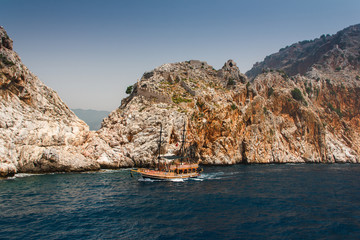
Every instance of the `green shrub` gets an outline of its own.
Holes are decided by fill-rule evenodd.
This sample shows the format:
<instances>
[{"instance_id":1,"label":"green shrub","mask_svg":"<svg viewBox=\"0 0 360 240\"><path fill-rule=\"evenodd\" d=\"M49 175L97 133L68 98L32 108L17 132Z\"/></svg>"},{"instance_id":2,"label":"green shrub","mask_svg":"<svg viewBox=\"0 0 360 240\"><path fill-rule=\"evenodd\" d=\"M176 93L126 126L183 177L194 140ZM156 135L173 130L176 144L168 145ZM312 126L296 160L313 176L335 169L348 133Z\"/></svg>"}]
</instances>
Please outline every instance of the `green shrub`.
<instances>
[{"instance_id":1,"label":"green shrub","mask_svg":"<svg viewBox=\"0 0 360 240\"><path fill-rule=\"evenodd\" d=\"M342 118L343 115L340 109L341 108L336 108L335 111L340 118Z\"/></svg>"},{"instance_id":2,"label":"green shrub","mask_svg":"<svg viewBox=\"0 0 360 240\"><path fill-rule=\"evenodd\" d=\"M274 91L275 90L271 87L270 87L267 92L268 99L270 97L271 97Z\"/></svg>"},{"instance_id":3,"label":"green shrub","mask_svg":"<svg viewBox=\"0 0 360 240\"><path fill-rule=\"evenodd\" d=\"M183 98L179 96L173 95L172 97L172 101L176 104L178 104L182 102L192 102L192 100L190 99Z\"/></svg>"},{"instance_id":4,"label":"green shrub","mask_svg":"<svg viewBox=\"0 0 360 240\"><path fill-rule=\"evenodd\" d=\"M126 90L126 94L131 94L133 90L133 86L128 86Z\"/></svg>"},{"instance_id":5,"label":"green shrub","mask_svg":"<svg viewBox=\"0 0 360 240\"><path fill-rule=\"evenodd\" d=\"M232 104L231 107L232 110L236 110L237 108L238 107L234 104Z\"/></svg>"},{"instance_id":6,"label":"green shrub","mask_svg":"<svg viewBox=\"0 0 360 240\"><path fill-rule=\"evenodd\" d=\"M303 101L304 99L302 94L300 90L301 89L296 88L292 90L291 93L292 97L296 100L299 101Z\"/></svg>"},{"instance_id":7,"label":"green shrub","mask_svg":"<svg viewBox=\"0 0 360 240\"><path fill-rule=\"evenodd\" d=\"M319 92L320 92L319 88L315 88L315 93L317 98L319 96Z\"/></svg>"},{"instance_id":8,"label":"green shrub","mask_svg":"<svg viewBox=\"0 0 360 240\"><path fill-rule=\"evenodd\" d=\"M199 108L201 108L206 104L203 102L197 101L196 104Z\"/></svg>"},{"instance_id":9,"label":"green shrub","mask_svg":"<svg viewBox=\"0 0 360 240\"><path fill-rule=\"evenodd\" d=\"M335 71L340 71L341 69L341 67L336 67Z\"/></svg>"},{"instance_id":10,"label":"green shrub","mask_svg":"<svg viewBox=\"0 0 360 240\"><path fill-rule=\"evenodd\" d=\"M328 103L327 107L328 105L328 107L331 111L335 111L335 109L331 103Z\"/></svg>"},{"instance_id":11,"label":"green shrub","mask_svg":"<svg viewBox=\"0 0 360 240\"><path fill-rule=\"evenodd\" d=\"M227 85L230 86L234 85L237 83L233 80L235 79L230 77L228 80L228 81Z\"/></svg>"},{"instance_id":12,"label":"green shrub","mask_svg":"<svg viewBox=\"0 0 360 240\"><path fill-rule=\"evenodd\" d=\"M4 63L5 65L9 66L13 66L16 64L13 62L8 60L7 57L1 54L0 55L0 61Z\"/></svg>"},{"instance_id":13,"label":"green shrub","mask_svg":"<svg viewBox=\"0 0 360 240\"><path fill-rule=\"evenodd\" d=\"M268 112L267 108L265 107L263 107L263 110L264 114L267 114Z\"/></svg>"}]
</instances>

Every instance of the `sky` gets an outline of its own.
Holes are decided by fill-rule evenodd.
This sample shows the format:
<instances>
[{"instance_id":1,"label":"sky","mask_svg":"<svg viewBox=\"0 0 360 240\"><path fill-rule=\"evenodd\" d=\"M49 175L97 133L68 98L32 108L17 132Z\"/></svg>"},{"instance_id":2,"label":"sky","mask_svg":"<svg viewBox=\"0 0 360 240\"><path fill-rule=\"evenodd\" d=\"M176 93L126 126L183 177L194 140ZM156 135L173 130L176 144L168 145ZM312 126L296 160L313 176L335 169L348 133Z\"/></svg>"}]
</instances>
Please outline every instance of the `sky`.
<instances>
[{"instance_id":1,"label":"sky","mask_svg":"<svg viewBox=\"0 0 360 240\"><path fill-rule=\"evenodd\" d=\"M123 98L127 96L125 92L127 87L134 84L146 72L166 63L180 62L195 59L205 61L218 70L229 59L233 59L244 74L255 62L263 60L266 56L276 52L281 48L299 41L317 38L324 34L333 34L346 27L360 23L360 0L354 0L236 0L73 0L0 0L0 22L14 42L14 49L20 56L24 64L48 86L55 90L70 108L105 110L111 111L119 107Z\"/></svg>"}]
</instances>

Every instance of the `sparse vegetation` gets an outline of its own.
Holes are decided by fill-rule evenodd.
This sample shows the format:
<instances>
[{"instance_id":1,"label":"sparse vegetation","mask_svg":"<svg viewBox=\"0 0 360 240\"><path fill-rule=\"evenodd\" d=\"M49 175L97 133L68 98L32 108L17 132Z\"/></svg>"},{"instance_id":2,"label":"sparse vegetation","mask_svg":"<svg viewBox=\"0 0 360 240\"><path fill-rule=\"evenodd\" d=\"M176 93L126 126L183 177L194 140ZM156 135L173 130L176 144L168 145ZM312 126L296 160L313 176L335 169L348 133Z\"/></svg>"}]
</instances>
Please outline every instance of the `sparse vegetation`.
<instances>
[{"instance_id":1,"label":"sparse vegetation","mask_svg":"<svg viewBox=\"0 0 360 240\"><path fill-rule=\"evenodd\" d=\"M198 101L197 100L196 105L200 108L201 108L206 104L204 102Z\"/></svg>"},{"instance_id":2,"label":"sparse vegetation","mask_svg":"<svg viewBox=\"0 0 360 240\"><path fill-rule=\"evenodd\" d=\"M263 107L263 110L264 114L267 114L268 112L267 108L265 107Z\"/></svg>"},{"instance_id":3,"label":"sparse vegetation","mask_svg":"<svg viewBox=\"0 0 360 240\"><path fill-rule=\"evenodd\" d=\"M8 60L7 57L1 54L0 55L0 61L4 63L5 65L9 66L13 66L16 64L13 62Z\"/></svg>"},{"instance_id":4,"label":"sparse vegetation","mask_svg":"<svg viewBox=\"0 0 360 240\"><path fill-rule=\"evenodd\" d=\"M329 109L333 112L336 112L339 117L341 118L343 115L340 109L341 108L334 108L334 107L331 103L327 103L329 104L327 105Z\"/></svg>"},{"instance_id":5,"label":"sparse vegetation","mask_svg":"<svg viewBox=\"0 0 360 240\"><path fill-rule=\"evenodd\" d=\"M133 86L131 85L132 86L128 86L126 90L126 94L131 94L133 90Z\"/></svg>"},{"instance_id":6,"label":"sparse vegetation","mask_svg":"<svg viewBox=\"0 0 360 240\"><path fill-rule=\"evenodd\" d=\"M172 96L172 101L176 104L178 104L184 102L192 102L192 101L191 99L183 98L179 96L175 95Z\"/></svg>"},{"instance_id":7,"label":"sparse vegetation","mask_svg":"<svg viewBox=\"0 0 360 240\"><path fill-rule=\"evenodd\" d=\"M230 77L228 80L227 84L228 86L232 86L236 84L235 80L233 79L235 78Z\"/></svg>"},{"instance_id":8,"label":"sparse vegetation","mask_svg":"<svg viewBox=\"0 0 360 240\"><path fill-rule=\"evenodd\" d=\"M307 81L306 80L304 84L305 86L305 90L308 95L309 95L313 92L312 88L312 84L310 81L309 85Z\"/></svg>"},{"instance_id":9,"label":"sparse vegetation","mask_svg":"<svg viewBox=\"0 0 360 240\"><path fill-rule=\"evenodd\" d=\"M274 130L272 129L270 129L270 135L273 136L274 134Z\"/></svg>"},{"instance_id":10,"label":"sparse vegetation","mask_svg":"<svg viewBox=\"0 0 360 240\"><path fill-rule=\"evenodd\" d=\"M306 91L309 96L312 92L312 89L309 85L309 87L306 87Z\"/></svg>"},{"instance_id":11,"label":"sparse vegetation","mask_svg":"<svg viewBox=\"0 0 360 240\"><path fill-rule=\"evenodd\" d=\"M356 77L356 80L360 80L360 76L358 74Z\"/></svg>"},{"instance_id":12,"label":"sparse vegetation","mask_svg":"<svg viewBox=\"0 0 360 240\"><path fill-rule=\"evenodd\" d=\"M267 94L268 98L271 97L274 91L275 90L271 87L269 88L268 89Z\"/></svg>"},{"instance_id":13,"label":"sparse vegetation","mask_svg":"<svg viewBox=\"0 0 360 240\"><path fill-rule=\"evenodd\" d=\"M342 112L341 112L340 108L336 108L335 111L340 118L344 117L343 116Z\"/></svg>"},{"instance_id":14,"label":"sparse vegetation","mask_svg":"<svg viewBox=\"0 0 360 240\"><path fill-rule=\"evenodd\" d=\"M304 101L303 95L302 94L300 90L301 89L296 88L292 90L291 93L292 96L295 100L300 101Z\"/></svg>"},{"instance_id":15,"label":"sparse vegetation","mask_svg":"<svg viewBox=\"0 0 360 240\"><path fill-rule=\"evenodd\" d=\"M284 70L280 69L279 70L275 70L279 73L280 73L280 74L286 81L288 78L288 76Z\"/></svg>"},{"instance_id":16,"label":"sparse vegetation","mask_svg":"<svg viewBox=\"0 0 360 240\"><path fill-rule=\"evenodd\" d=\"M319 88L315 88L314 90L316 95L317 98L319 96L319 92L320 92Z\"/></svg>"}]
</instances>

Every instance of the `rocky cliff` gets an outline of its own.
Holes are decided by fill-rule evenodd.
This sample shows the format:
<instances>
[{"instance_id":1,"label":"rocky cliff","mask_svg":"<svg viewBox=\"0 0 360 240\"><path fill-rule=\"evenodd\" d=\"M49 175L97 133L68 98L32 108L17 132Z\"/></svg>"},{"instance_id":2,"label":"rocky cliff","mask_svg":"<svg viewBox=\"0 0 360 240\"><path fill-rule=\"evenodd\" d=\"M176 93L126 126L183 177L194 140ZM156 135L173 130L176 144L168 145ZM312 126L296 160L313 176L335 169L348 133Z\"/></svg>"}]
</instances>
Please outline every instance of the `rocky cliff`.
<instances>
[{"instance_id":1,"label":"rocky cliff","mask_svg":"<svg viewBox=\"0 0 360 240\"><path fill-rule=\"evenodd\" d=\"M33 74L23 65L18 55L13 50L13 42L2 27L0 29L0 176L6 176L11 175L17 172L43 172L66 171L78 171L100 169L99 164L90 159L85 158L81 153L81 146L88 137L89 133L88 126L82 121L77 118L73 112L69 110L56 93L56 92L46 86Z\"/></svg>"},{"instance_id":2,"label":"rocky cliff","mask_svg":"<svg viewBox=\"0 0 360 240\"><path fill-rule=\"evenodd\" d=\"M323 68L323 70L332 72L332 71L346 68L354 70L360 68L360 61L359 57L360 51L360 24L357 24L344 29L333 35L325 34L314 40L307 40L296 43L281 49L279 52L266 57L262 62L254 64L253 68L246 73L250 80L252 80L260 73L273 70L283 70L287 75L292 76L299 74L303 75L307 72L311 70L312 67Z\"/></svg>"},{"instance_id":3,"label":"rocky cliff","mask_svg":"<svg viewBox=\"0 0 360 240\"><path fill-rule=\"evenodd\" d=\"M241 73L233 61L229 60L222 69L216 70L205 62L191 61L164 65L144 74L140 81L133 86L133 92L128 98L123 100L122 105L105 119L98 135L113 148L122 163L133 165L151 165L154 161L152 156L156 154L159 124L162 123L165 130L162 153L176 153L181 134L182 124L186 123L187 129L188 149L200 163L207 164L315 162L333 163L338 162L359 162L360 149L359 108L359 70L352 65L343 65L341 71L332 68L314 65L303 75L299 73L290 77L282 70L264 72L256 77L252 82L248 82L247 77ZM329 58L334 62L339 62L338 56L329 54ZM111 156L103 155L103 159L111 163Z\"/></svg>"},{"instance_id":4,"label":"rocky cliff","mask_svg":"<svg viewBox=\"0 0 360 240\"><path fill-rule=\"evenodd\" d=\"M215 70L205 62L191 61L164 65L144 74L140 81L133 86L134 91L104 122L99 134L101 138L112 146L123 161L131 165L147 165L153 162L152 156L156 153L156 142L158 138L158 126L161 122L165 129L163 153L176 153L183 122L187 125L188 150L192 152L198 161L204 164L314 162L332 163L337 162L359 162L360 146L359 110L360 82L360 25L355 25L343 30L332 36L327 35L311 41L303 41L281 50L277 53L265 58L264 62L255 64L253 69L247 72L248 78L240 73L234 62L230 60L219 70ZM111 157L102 156L110 162Z\"/></svg>"},{"instance_id":5,"label":"rocky cliff","mask_svg":"<svg viewBox=\"0 0 360 240\"><path fill-rule=\"evenodd\" d=\"M258 63L245 75L240 72L234 61L228 60L221 69L217 70L205 62L194 60L163 65L143 75L141 79L132 86L132 93L122 101L121 106L103 120L101 129L96 132L89 131L87 125L76 117L53 91L40 82L22 63L12 48L12 41L4 30L0 28L0 105L0 172L2 176L21 172L80 171L135 166L148 166L154 164L160 125L164 128L162 154L178 153L183 126L185 122L187 139L186 148L195 160L203 164L318 162L330 163L339 162L359 163L360 159L360 108L359 104L360 88L360 30L357 24L332 36L323 36L319 39L298 43L286 48Z\"/></svg>"}]
</instances>

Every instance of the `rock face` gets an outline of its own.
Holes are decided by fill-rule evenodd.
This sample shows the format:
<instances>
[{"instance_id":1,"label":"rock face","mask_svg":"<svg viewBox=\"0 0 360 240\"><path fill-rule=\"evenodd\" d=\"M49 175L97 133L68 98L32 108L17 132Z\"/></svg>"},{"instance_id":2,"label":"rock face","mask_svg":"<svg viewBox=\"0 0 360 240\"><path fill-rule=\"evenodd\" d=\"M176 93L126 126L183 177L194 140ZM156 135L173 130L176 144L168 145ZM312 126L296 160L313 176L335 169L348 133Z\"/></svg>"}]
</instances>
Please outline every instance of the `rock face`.
<instances>
[{"instance_id":1,"label":"rock face","mask_svg":"<svg viewBox=\"0 0 360 240\"><path fill-rule=\"evenodd\" d=\"M360 65L359 53L360 49L360 24L351 26L333 35L323 35L319 38L312 40L308 40L299 42L281 49L279 52L266 57L263 62L254 64L253 68L246 73L250 80L252 80L260 73L272 70L283 70L287 75L292 76L298 74L304 75L307 72L314 66L318 68L324 68L328 71L334 70L345 67L355 69L359 69Z\"/></svg>"},{"instance_id":2,"label":"rock face","mask_svg":"<svg viewBox=\"0 0 360 240\"><path fill-rule=\"evenodd\" d=\"M156 155L159 125L161 122L165 130L162 153L176 153L181 136L182 124L186 122L187 130L188 150L193 153L198 161L204 164L319 162L333 163L338 162L359 162L360 147L359 110L359 79L355 76L359 71L351 66L344 66L342 71L323 68L312 67L305 75L298 74L290 78L283 70L265 72L257 76L251 83L241 74L233 61L229 60L221 70L215 70L205 62L192 61L163 65L144 75L133 87L134 91L128 98L123 100L122 105L105 119L98 135L112 147L121 162L130 166L135 165L140 166L153 164L155 160L152 156ZM111 162L111 156L104 154L103 158ZM339 61L336 56L331 56L334 62Z\"/></svg>"},{"instance_id":3,"label":"rock face","mask_svg":"<svg viewBox=\"0 0 360 240\"><path fill-rule=\"evenodd\" d=\"M316 162L332 163L337 162L360 163L360 26L356 25L343 30L332 36L323 36L319 39L301 42L288 47L258 63L245 75L240 72L233 60L227 61L221 69L216 70L205 62L195 60L163 65L145 74L132 88L132 93L122 101L121 106L103 120L101 129L96 132L89 131L88 126L74 115L53 90L47 87L22 64L20 58L12 49L12 42L2 27L0 30L0 176L7 176L19 172L81 171L134 166L152 166L156 161L160 124L163 128L161 153L178 153L183 127L185 122L187 140L186 149L201 164Z\"/></svg>"},{"instance_id":4,"label":"rock face","mask_svg":"<svg viewBox=\"0 0 360 240\"><path fill-rule=\"evenodd\" d=\"M82 150L81 146L88 137L89 133L87 125L76 117L74 113L64 104L58 96L55 91L47 87L23 65L19 57L12 49L12 41L8 36L3 28L0 28L0 140L0 176L6 176L11 175L17 172L41 172L94 170L100 168L98 163L86 158L81 154Z\"/></svg>"}]
</instances>

